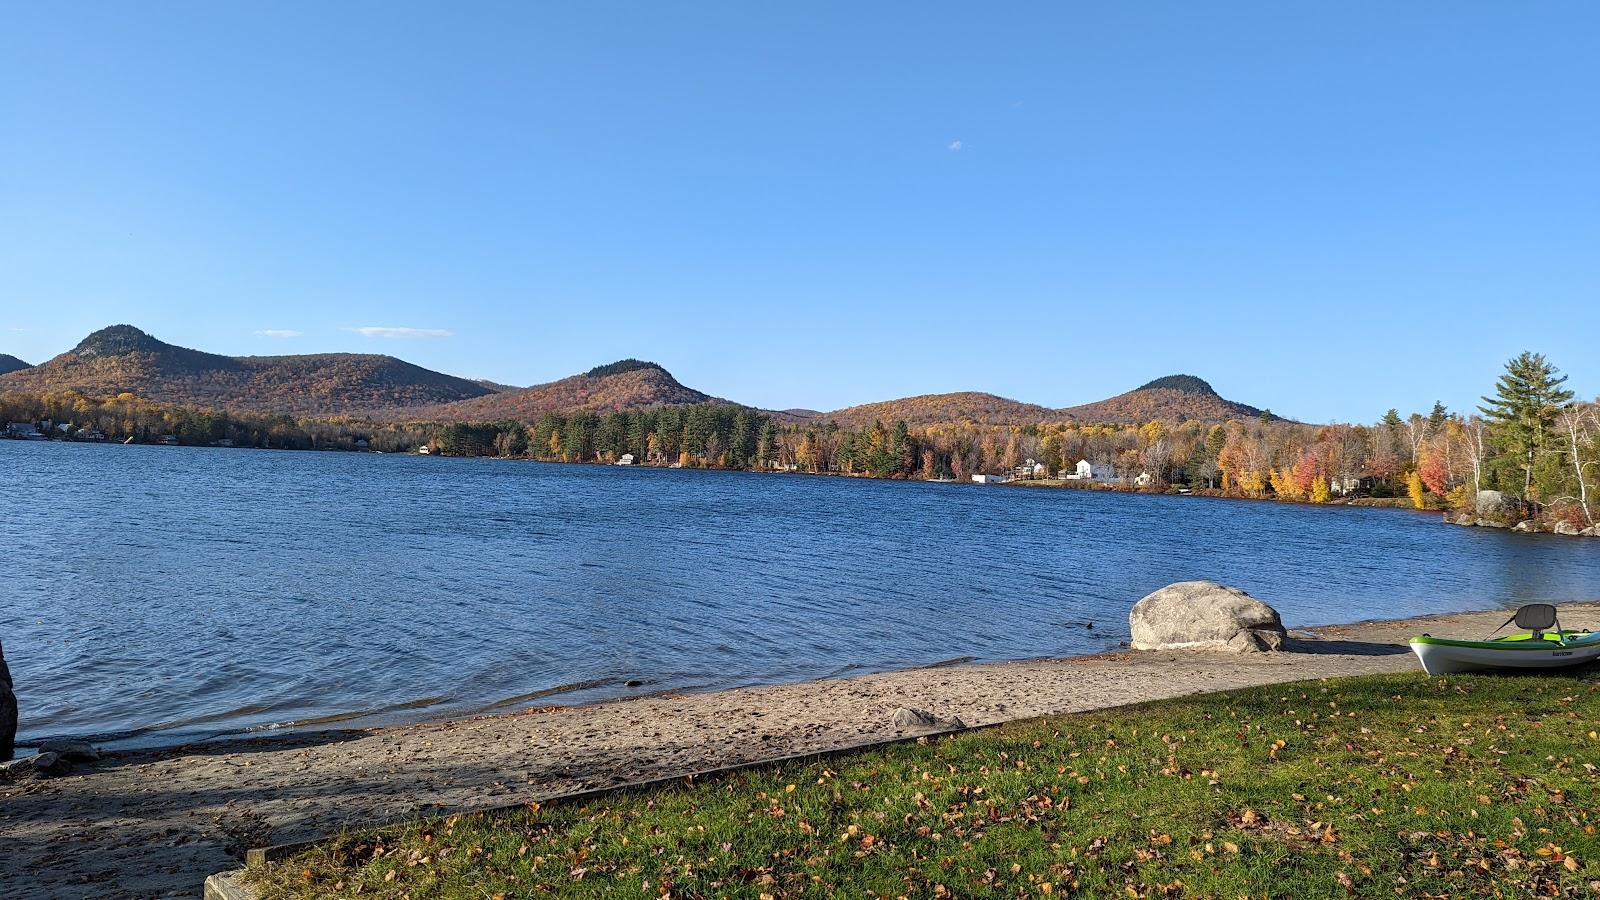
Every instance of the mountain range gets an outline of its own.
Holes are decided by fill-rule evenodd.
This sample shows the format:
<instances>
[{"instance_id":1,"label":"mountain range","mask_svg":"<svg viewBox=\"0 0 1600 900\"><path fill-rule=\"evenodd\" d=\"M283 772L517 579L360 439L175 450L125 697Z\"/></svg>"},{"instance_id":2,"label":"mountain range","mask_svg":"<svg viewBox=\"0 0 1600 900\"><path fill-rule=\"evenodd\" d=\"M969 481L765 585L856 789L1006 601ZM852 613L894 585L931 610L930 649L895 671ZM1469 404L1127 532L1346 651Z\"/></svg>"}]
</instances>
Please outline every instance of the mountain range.
<instances>
[{"instance_id":1,"label":"mountain range","mask_svg":"<svg viewBox=\"0 0 1600 900\"><path fill-rule=\"evenodd\" d=\"M534 421L546 413L603 412L728 401L682 385L660 364L629 358L545 384L519 387L466 379L426 369L387 355L346 353L228 357L165 343L131 325L115 325L92 333L74 348L34 367L0 354L0 393L74 390L99 397L128 392L147 400L208 408L304 415L358 415L386 421ZM980 392L920 395L824 412L801 409L768 412L789 423L834 422L849 428L902 419L915 428L944 423L1007 425L1065 421L1123 424L1161 419L1215 422L1260 416L1260 409L1220 397L1206 381L1188 374L1159 378L1125 394L1082 405L1055 409Z\"/></svg>"},{"instance_id":2,"label":"mountain range","mask_svg":"<svg viewBox=\"0 0 1600 900\"><path fill-rule=\"evenodd\" d=\"M69 389L102 397L128 392L145 399L193 406L308 415L351 414L386 407L448 402L492 394L492 389L474 381L438 373L386 355L342 353L298 355L229 357L167 344L130 325L115 325L92 333L72 349L38 365L0 375L0 391L56 391Z\"/></svg>"}]
</instances>

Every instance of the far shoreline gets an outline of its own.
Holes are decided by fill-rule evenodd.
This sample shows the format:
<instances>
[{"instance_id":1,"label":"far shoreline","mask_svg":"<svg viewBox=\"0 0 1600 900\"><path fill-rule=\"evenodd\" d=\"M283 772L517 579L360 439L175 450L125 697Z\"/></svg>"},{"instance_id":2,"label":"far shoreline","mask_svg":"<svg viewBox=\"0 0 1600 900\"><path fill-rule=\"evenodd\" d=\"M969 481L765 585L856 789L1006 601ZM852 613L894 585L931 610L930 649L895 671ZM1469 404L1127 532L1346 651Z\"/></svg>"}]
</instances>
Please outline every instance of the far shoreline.
<instances>
[{"instance_id":1,"label":"far shoreline","mask_svg":"<svg viewBox=\"0 0 1600 900\"><path fill-rule=\"evenodd\" d=\"M598 460L567 461L538 459L530 457L384 451L338 447L304 448L237 446L222 447L188 444L89 442L51 438L18 442L31 444L86 444L92 446L170 447L195 450L255 450L291 453L327 453L474 460L642 470L695 471L770 476L796 476L884 482L915 483L960 486L967 488L993 487L1080 491L1125 495L1183 497L1237 502L1241 501L1312 508L1344 508L1385 509L1445 517L1450 511L1442 508L1415 509L1405 497L1363 497L1331 499L1323 503L1301 500L1235 495L1216 489L1180 489L1175 484L1159 490L1144 489L1101 483L1080 484L1061 479L1014 479L983 485L951 479L898 478L839 472L818 472L724 468L712 466L672 466L641 463L623 466ZM1527 532L1537 534L1556 534L1548 530L1540 529Z\"/></svg>"}]
</instances>

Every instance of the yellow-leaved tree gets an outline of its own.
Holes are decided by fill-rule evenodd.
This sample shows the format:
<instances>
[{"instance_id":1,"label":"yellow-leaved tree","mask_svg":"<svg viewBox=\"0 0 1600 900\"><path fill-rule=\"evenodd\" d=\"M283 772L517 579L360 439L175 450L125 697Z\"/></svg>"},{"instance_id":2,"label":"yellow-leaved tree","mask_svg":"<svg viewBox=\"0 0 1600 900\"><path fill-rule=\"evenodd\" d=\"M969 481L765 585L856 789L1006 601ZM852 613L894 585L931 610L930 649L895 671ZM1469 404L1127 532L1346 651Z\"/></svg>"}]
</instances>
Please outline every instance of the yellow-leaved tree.
<instances>
[{"instance_id":1,"label":"yellow-leaved tree","mask_svg":"<svg viewBox=\"0 0 1600 900\"><path fill-rule=\"evenodd\" d=\"M1276 496L1281 499L1297 501L1304 499L1304 493L1294 478L1291 470L1287 468L1272 469L1269 474L1269 481Z\"/></svg>"},{"instance_id":2,"label":"yellow-leaved tree","mask_svg":"<svg viewBox=\"0 0 1600 900\"><path fill-rule=\"evenodd\" d=\"M1310 495L1311 502L1320 504L1328 502L1330 498L1330 487L1327 478L1322 476L1318 476L1313 479Z\"/></svg>"},{"instance_id":3,"label":"yellow-leaved tree","mask_svg":"<svg viewBox=\"0 0 1600 900\"><path fill-rule=\"evenodd\" d=\"M1415 469L1406 475L1407 490L1414 507L1419 510L1427 508L1424 493L1424 488L1420 474Z\"/></svg>"}]
</instances>

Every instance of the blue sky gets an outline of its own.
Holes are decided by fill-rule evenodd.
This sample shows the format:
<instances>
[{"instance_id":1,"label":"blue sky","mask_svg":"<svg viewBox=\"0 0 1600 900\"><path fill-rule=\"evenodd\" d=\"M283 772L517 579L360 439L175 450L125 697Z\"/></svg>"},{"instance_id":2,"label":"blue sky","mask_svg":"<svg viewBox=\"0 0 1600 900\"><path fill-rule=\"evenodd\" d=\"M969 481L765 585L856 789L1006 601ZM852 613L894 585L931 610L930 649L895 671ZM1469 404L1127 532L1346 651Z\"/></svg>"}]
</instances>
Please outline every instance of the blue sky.
<instances>
[{"instance_id":1,"label":"blue sky","mask_svg":"<svg viewBox=\"0 0 1600 900\"><path fill-rule=\"evenodd\" d=\"M1054 406L1099 399L1171 371L1203 375L1225 395L1309 420L1373 420L1387 408L1466 407L1489 388L1502 361L1525 348L1545 351L1587 396L1600 392L1600 7L1591 3L1091 4L222 4L8 4L0 40L0 349L37 363L107 323L132 322L168 341L229 354L378 350L453 373L526 385L629 355L658 360L691 386L757 406L830 408L921 392L980 389ZM385 336L362 328L418 329L431 335Z\"/></svg>"}]
</instances>

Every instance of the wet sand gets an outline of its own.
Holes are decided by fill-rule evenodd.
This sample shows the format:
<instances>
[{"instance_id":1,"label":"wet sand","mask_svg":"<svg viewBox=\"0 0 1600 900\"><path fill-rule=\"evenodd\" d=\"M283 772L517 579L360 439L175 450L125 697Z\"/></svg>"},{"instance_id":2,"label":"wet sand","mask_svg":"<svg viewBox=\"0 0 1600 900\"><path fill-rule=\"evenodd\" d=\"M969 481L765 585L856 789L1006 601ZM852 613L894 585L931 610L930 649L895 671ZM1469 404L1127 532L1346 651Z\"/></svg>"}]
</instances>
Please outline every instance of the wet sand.
<instances>
[{"instance_id":1,"label":"wet sand","mask_svg":"<svg viewBox=\"0 0 1600 900\"><path fill-rule=\"evenodd\" d=\"M1419 670L1404 641L1415 633L1483 635L1507 617L1503 610L1422 619L1318 628L1291 642L1293 652L1243 655L1201 651L1153 652L931 668L810 682L532 710L502 716L359 731L337 731L114 754L60 777L0 782L0 895L8 898L197 896L207 874L238 867L244 848L325 836L340 827L446 810L498 805L795 754L839 749L918 733L891 724L894 709L907 705L979 725L1278 682ZM1562 606L1566 627L1600 627L1600 602Z\"/></svg>"}]
</instances>

